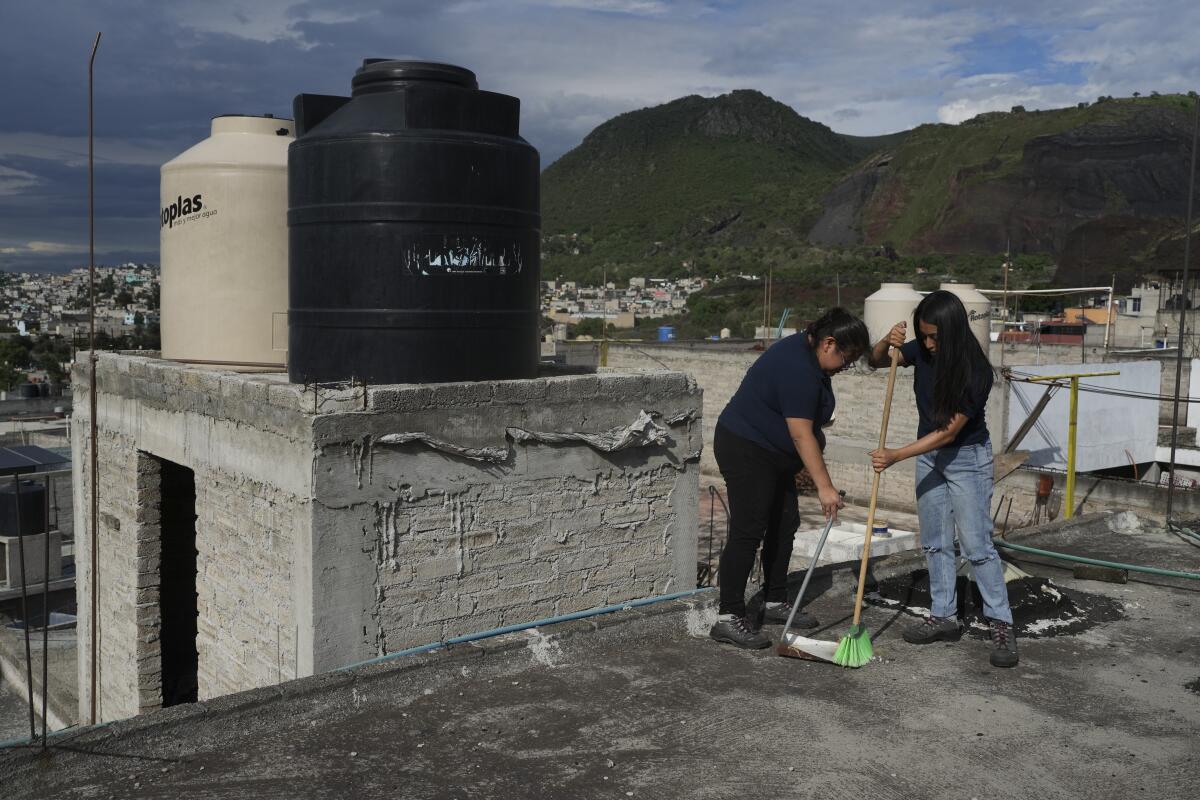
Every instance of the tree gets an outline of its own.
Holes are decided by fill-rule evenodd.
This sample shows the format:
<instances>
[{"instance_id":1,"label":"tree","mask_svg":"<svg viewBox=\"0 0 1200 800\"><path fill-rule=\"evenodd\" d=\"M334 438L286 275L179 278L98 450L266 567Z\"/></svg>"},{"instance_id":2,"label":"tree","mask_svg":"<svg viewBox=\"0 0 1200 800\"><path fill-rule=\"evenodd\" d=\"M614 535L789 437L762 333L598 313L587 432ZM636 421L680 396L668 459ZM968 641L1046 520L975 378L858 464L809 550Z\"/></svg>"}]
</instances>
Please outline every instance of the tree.
<instances>
[{"instance_id":1,"label":"tree","mask_svg":"<svg viewBox=\"0 0 1200 800\"><path fill-rule=\"evenodd\" d=\"M97 293L103 295L111 295L115 290L115 281L111 272L104 276L97 288Z\"/></svg>"},{"instance_id":2,"label":"tree","mask_svg":"<svg viewBox=\"0 0 1200 800\"><path fill-rule=\"evenodd\" d=\"M133 297L130 291L126 288L122 288L116 295L114 299L114 304L117 306L125 307L129 305L133 302Z\"/></svg>"},{"instance_id":3,"label":"tree","mask_svg":"<svg viewBox=\"0 0 1200 800\"><path fill-rule=\"evenodd\" d=\"M584 318L579 323L574 326L573 336L585 336L599 337L604 335L604 323L602 319L598 318ZM610 334L615 331L615 326L609 322L608 329Z\"/></svg>"}]
</instances>

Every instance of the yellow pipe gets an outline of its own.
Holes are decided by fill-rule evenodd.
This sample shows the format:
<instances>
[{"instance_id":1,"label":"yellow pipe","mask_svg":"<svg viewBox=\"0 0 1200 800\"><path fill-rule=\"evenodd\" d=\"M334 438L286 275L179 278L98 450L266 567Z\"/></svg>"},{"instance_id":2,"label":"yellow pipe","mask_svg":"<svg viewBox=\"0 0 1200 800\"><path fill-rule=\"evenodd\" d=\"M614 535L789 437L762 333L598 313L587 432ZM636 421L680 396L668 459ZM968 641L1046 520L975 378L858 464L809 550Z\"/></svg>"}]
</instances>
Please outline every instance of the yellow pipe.
<instances>
[{"instance_id":1,"label":"yellow pipe","mask_svg":"<svg viewBox=\"0 0 1200 800\"><path fill-rule=\"evenodd\" d=\"M1065 508L1064 517L1068 519L1072 518L1074 511L1074 497L1076 470L1076 449L1079 378L1109 376L1120 375L1119 371L1070 374L1051 376L1038 376L1029 378L1029 382L1035 382L1070 379L1070 397L1067 466L1065 497Z\"/></svg>"},{"instance_id":2,"label":"yellow pipe","mask_svg":"<svg viewBox=\"0 0 1200 800\"><path fill-rule=\"evenodd\" d=\"M1065 507L1065 519L1072 519L1074 506L1075 470L1078 394L1079 378L1071 375L1070 393L1069 428Z\"/></svg>"},{"instance_id":3,"label":"yellow pipe","mask_svg":"<svg viewBox=\"0 0 1200 800\"><path fill-rule=\"evenodd\" d=\"M1092 377L1121 375L1120 371L1110 371L1108 372L1096 372L1090 373L1068 374L1049 376L1032 376L1025 379L1031 382L1035 382Z\"/></svg>"}]
</instances>

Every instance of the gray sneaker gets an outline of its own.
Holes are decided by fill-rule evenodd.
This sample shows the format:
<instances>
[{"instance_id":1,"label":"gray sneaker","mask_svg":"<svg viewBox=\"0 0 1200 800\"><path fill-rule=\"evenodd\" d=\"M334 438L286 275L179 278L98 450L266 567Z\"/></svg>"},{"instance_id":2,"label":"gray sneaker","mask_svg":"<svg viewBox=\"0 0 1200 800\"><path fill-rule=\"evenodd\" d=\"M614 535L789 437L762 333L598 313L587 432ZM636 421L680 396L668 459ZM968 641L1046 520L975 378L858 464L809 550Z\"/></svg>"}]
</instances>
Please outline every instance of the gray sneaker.
<instances>
[{"instance_id":1,"label":"gray sneaker","mask_svg":"<svg viewBox=\"0 0 1200 800\"><path fill-rule=\"evenodd\" d=\"M765 623L782 625L786 623L791 610L791 604L784 602L766 602L763 611L763 619ZM797 611L791 625L791 629L810 629L819 626L818 619L802 611Z\"/></svg>"},{"instance_id":2,"label":"gray sneaker","mask_svg":"<svg viewBox=\"0 0 1200 800\"><path fill-rule=\"evenodd\" d=\"M1015 631L1009 623L995 620L988 620L991 631L992 648L989 659L992 666L1003 668L1013 667L1018 664L1019 659Z\"/></svg>"},{"instance_id":3,"label":"gray sneaker","mask_svg":"<svg viewBox=\"0 0 1200 800\"><path fill-rule=\"evenodd\" d=\"M747 649L762 649L771 646L771 640L760 630L754 627L747 618L731 615L720 615L710 631L710 637L716 641L730 644Z\"/></svg>"},{"instance_id":4,"label":"gray sneaker","mask_svg":"<svg viewBox=\"0 0 1200 800\"><path fill-rule=\"evenodd\" d=\"M906 642L914 644L927 644L939 641L953 641L959 639L962 631L957 619L953 618L926 616L922 621L911 626L903 632L902 637Z\"/></svg>"}]
</instances>

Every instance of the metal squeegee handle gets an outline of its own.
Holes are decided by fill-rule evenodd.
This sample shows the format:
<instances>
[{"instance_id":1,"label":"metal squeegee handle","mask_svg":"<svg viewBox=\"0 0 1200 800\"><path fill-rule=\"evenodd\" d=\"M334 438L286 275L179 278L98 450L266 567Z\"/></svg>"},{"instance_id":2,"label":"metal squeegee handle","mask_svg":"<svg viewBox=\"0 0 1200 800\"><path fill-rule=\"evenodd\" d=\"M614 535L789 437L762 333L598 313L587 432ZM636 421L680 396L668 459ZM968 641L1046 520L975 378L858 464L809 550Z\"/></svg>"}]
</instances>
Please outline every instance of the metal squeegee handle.
<instances>
[{"instance_id":1,"label":"metal squeegee handle","mask_svg":"<svg viewBox=\"0 0 1200 800\"><path fill-rule=\"evenodd\" d=\"M835 521L835 516L831 515L828 519L819 539L816 549L812 557L799 591L793 604L783 630L785 637L790 628L793 620L800 606L828 536ZM839 491L839 495L844 498L846 491Z\"/></svg>"}]
</instances>

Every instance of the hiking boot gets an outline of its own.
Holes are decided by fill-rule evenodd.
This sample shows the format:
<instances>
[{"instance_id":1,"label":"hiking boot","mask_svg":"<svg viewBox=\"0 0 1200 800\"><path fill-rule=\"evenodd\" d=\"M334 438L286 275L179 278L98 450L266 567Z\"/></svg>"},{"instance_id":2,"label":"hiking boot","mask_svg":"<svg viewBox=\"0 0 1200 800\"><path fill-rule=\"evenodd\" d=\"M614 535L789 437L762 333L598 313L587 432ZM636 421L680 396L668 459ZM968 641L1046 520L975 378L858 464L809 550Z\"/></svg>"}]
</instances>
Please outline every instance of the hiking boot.
<instances>
[{"instance_id":1,"label":"hiking boot","mask_svg":"<svg viewBox=\"0 0 1200 800\"><path fill-rule=\"evenodd\" d=\"M992 666L1002 668L1012 667L1018 664L1019 659L1015 631L1011 624L996 620L988 620L991 632L992 648L989 659Z\"/></svg>"},{"instance_id":2,"label":"hiking boot","mask_svg":"<svg viewBox=\"0 0 1200 800\"><path fill-rule=\"evenodd\" d=\"M791 604L784 602L767 602L764 607L763 614L763 621L769 624L785 624L791 611ZM817 627L819 623L816 618L798 609L790 627L794 629L809 629Z\"/></svg>"},{"instance_id":3,"label":"hiking boot","mask_svg":"<svg viewBox=\"0 0 1200 800\"><path fill-rule=\"evenodd\" d=\"M730 644L747 649L761 649L769 647L771 643L770 638L760 630L754 627L747 618L728 614L722 614L710 630L710 637L716 641Z\"/></svg>"},{"instance_id":4,"label":"hiking boot","mask_svg":"<svg viewBox=\"0 0 1200 800\"><path fill-rule=\"evenodd\" d=\"M927 644L939 641L954 641L961 637L961 627L956 618L926 616L922 621L911 626L903 632L902 637L906 642L914 644Z\"/></svg>"}]
</instances>

